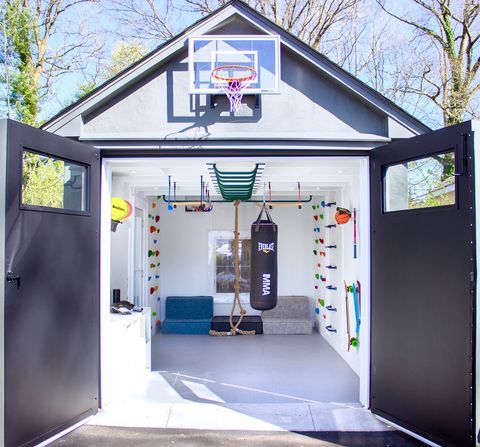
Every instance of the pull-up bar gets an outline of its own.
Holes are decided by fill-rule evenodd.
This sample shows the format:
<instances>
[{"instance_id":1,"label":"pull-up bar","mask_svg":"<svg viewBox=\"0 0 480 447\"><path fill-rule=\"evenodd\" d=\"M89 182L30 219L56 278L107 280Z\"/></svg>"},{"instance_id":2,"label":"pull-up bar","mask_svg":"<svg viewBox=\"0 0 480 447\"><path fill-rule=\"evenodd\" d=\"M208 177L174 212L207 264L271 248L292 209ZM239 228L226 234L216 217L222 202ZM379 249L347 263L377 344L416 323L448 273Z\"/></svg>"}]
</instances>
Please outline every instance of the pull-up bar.
<instances>
[{"instance_id":1,"label":"pull-up bar","mask_svg":"<svg viewBox=\"0 0 480 447\"><path fill-rule=\"evenodd\" d=\"M296 205L299 203L308 203L312 201L312 195L309 195L308 198L300 200L274 200L268 203L269 205L276 206L285 206ZM173 202L170 202L174 205L199 205L201 204L200 200L177 200ZM250 199L243 202L247 203L264 203L263 199ZM226 200L210 200L210 202L215 203L232 203L232 201ZM168 198L164 195L162 197L164 202L167 203L169 202Z\"/></svg>"}]
</instances>

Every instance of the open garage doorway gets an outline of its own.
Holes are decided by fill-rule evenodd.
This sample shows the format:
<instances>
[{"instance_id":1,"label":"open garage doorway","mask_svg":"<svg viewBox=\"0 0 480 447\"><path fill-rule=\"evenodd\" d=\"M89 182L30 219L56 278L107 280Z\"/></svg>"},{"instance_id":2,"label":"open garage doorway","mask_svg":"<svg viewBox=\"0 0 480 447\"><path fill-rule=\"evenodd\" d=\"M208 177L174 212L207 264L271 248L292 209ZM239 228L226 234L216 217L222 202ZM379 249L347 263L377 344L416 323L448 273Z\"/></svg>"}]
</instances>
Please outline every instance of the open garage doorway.
<instances>
[{"instance_id":1,"label":"open garage doorway","mask_svg":"<svg viewBox=\"0 0 480 447\"><path fill-rule=\"evenodd\" d=\"M103 210L102 393L103 412L94 423L116 425L184 428L265 429L314 430L383 430L387 428L365 410L368 406L369 358L369 236L368 159L364 157L272 157L263 159L238 157L234 158L121 158L104 160ZM250 307L249 291L251 252L250 226L257 218L264 201L278 227L278 303L275 309L263 312ZM235 172L256 170L252 198L239 205L240 261L240 298L250 325L257 334L217 337L209 335L209 329L229 329L228 322L233 300L233 247L234 205L222 198L213 166L220 170ZM132 215L112 226L110 219L111 199L128 201ZM111 306L116 300L131 302L143 309L130 315L110 312Z\"/></svg>"}]
</instances>

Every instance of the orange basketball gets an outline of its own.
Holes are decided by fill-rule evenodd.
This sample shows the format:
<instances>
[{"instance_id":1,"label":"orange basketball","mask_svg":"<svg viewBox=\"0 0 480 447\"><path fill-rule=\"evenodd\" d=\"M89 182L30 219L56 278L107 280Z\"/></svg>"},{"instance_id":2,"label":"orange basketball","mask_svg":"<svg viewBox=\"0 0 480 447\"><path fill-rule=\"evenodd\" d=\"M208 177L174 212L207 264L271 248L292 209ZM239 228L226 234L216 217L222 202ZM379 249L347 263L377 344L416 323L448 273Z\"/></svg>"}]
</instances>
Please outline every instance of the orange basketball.
<instances>
[{"instance_id":1,"label":"orange basketball","mask_svg":"<svg viewBox=\"0 0 480 447\"><path fill-rule=\"evenodd\" d=\"M337 208L337 213L336 211L335 218L336 222L340 225L345 224L349 222L351 218L351 212L348 210L344 208Z\"/></svg>"}]
</instances>

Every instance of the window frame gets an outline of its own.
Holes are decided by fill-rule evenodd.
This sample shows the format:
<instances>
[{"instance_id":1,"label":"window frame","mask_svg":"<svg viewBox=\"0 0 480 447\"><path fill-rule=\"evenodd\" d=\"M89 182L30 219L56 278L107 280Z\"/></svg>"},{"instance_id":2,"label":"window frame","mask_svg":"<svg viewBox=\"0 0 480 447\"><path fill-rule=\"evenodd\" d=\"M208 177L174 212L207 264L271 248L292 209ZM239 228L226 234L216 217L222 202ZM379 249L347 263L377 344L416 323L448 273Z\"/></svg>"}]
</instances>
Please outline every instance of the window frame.
<instances>
[{"instance_id":1,"label":"window frame","mask_svg":"<svg viewBox=\"0 0 480 447\"><path fill-rule=\"evenodd\" d=\"M460 156L457 144L449 147L418 156L399 160L381 166L381 205L382 215L398 215L404 213L418 213L439 212L450 209L453 207L458 209L459 205L458 180L458 175L464 175L465 166L460 167L460 163L464 163L464 157ZM389 168L399 165L424 159L430 158L436 155L448 154L452 152L455 158L454 163L454 175L453 173L455 190L455 202L451 204L447 205L434 206L417 208L409 208L398 210L394 210L388 211L386 208L387 199L386 190L386 175Z\"/></svg>"},{"instance_id":2,"label":"window frame","mask_svg":"<svg viewBox=\"0 0 480 447\"><path fill-rule=\"evenodd\" d=\"M216 262L215 249L217 240L221 239L234 240L234 235L232 230L210 230L208 233L208 277L209 287L215 303L233 303L234 297L235 297L234 292L230 293L228 292L224 293L216 291ZM239 240L251 240L251 236L249 231L239 230ZM250 292L246 293L240 293L240 299L242 303L249 303L250 297Z\"/></svg>"},{"instance_id":3,"label":"window frame","mask_svg":"<svg viewBox=\"0 0 480 447\"><path fill-rule=\"evenodd\" d=\"M82 216L91 217L91 211L90 207L91 203L90 197L91 175L91 165L55 155L42 151L29 148L31 147L21 146L22 153L20 167L19 203L19 209L26 211L45 212L50 213ZM55 160L59 160L86 168L85 169L85 210L72 210L64 208L58 208L39 205L33 205L23 204L23 190L22 186L23 178L23 169L24 153L29 152L35 154L48 157Z\"/></svg>"}]
</instances>

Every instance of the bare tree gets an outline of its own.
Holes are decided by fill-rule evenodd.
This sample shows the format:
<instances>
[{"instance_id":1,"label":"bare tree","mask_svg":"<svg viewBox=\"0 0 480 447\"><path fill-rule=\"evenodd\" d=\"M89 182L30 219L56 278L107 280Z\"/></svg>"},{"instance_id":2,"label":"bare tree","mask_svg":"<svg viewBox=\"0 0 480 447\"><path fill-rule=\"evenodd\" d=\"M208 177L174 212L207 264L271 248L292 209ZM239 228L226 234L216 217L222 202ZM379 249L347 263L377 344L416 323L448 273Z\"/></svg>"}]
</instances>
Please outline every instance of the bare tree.
<instances>
[{"instance_id":1,"label":"bare tree","mask_svg":"<svg viewBox=\"0 0 480 447\"><path fill-rule=\"evenodd\" d=\"M345 22L349 20L353 9L362 0L247 0L248 4L273 21L284 29L294 34L311 46L316 49L320 49L320 45L323 37L337 25ZM225 0L185 0L193 10L205 15L209 13L220 5L225 3Z\"/></svg>"},{"instance_id":2,"label":"bare tree","mask_svg":"<svg viewBox=\"0 0 480 447\"><path fill-rule=\"evenodd\" d=\"M172 38L179 29L175 24L182 21L178 18L181 15L180 4L176 6L173 0L111 0L102 4L108 14L115 19L118 25L114 31L114 34L124 40L136 39L134 40L152 41L156 44Z\"/></svg>"},{"instance_id":3,"label":"bare tree","mask_svg":"<svg viewBox=\"0 0 480 447\"><path fill-rule=\"evenodd\" d=\"M480 28L480 0L408 0L408 5L403 5L410 10L393 10L393 0L376 0L383 10L401 23L414 29L415 39L412 43L412 56L415 60L415 67L402 88L405 93L426 97L442 110L444 126L461 122L471 111L471 104L480 90L480 85L478 73L480 67L479 50Z\"/></svg>"},{"instance_id":4,"label":"bare tree","mask_svg":"<svg viewBox=\"0 0 480 447\"><path fill-rule=\"evenodd\" d=\"M95 57L102 45L89 30L86 4L96 3L100 0L5 0L5 13L3 43L11 51L9 98L17 118L31 124L38 123L41 102L52 92L52 85L59 76L78 70L89 63L90 58Z\"/></svg>"}]
</instances>

